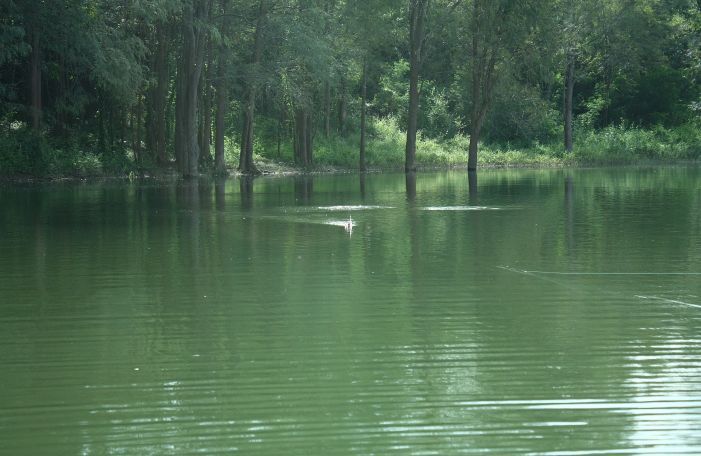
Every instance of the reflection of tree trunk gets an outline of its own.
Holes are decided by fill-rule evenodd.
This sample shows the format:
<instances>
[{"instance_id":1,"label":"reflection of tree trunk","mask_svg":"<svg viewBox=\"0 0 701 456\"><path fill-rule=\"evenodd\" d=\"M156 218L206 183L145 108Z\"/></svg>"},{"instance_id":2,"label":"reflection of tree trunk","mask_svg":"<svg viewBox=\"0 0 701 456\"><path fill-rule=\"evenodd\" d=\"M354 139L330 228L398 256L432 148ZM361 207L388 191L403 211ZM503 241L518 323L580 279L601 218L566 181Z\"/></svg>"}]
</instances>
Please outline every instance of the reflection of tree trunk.
<instances>
[{"instance_id":1,"label":"reflection of tree trunk","mask_svg":"<svg viewBox=\"0 0 701 456\"><path fill-rule=\"evenodd\" d=\"M30 88L31 108L30 106L32 128L36 131L40 129L42 109L41 60L40 38L38 28L34 27L32 31L31 61L30 76Z\"/></svg>"},{"instance_id":2,"label":"reflection of tree trunk","mask_svg":"<svg viewBox=\"0 0 701 456\"><path fill-rule=\"evenodd\" d=\"M411 0L410 7L410 65L409 98L408 116L407 135L405 153L405 171L410 172L416 169L415 161L416 151L416 140L418 124L419 98L419 80L421 61L421 55L424 38L424 21L426 10L427 0Z\"/></svg>"},{"instance_id":3,"label":"reflection of tree trunk","mask_svg":"<svg viewBox=\"0 0 701 456\"><path fill-rule=\"evenodd\" d=\"M468 200L470 205L478 205L479 200L478 199L478 188L477 171L473 169L474 170L468 170L468 181L469 195Z\"/></svg>"},{"instance_id":4,"label":"reflection of tree trunk","mask_svg":"<svg viewBox=\"0 0 701 456\"><path fill-rule=\"evenodd\" d=\"M311 202L312 197L313 193L313 177L306 175L297 177L294 181L294 185L295 197L297 203L307 204Z\"/></svg>"},{"instance_id":5,"label":"reflection of tree trunk","mask_svg":"<svg viewBox=\"0 0 701 456\"><path fill-rule=\"evenodd\" d=\"M564 112L564 140L565 150L570 153L573 149L573 101L574 79L574 56L568 53L567 60L567 64L565 77L564 100L564 104L563 108Z\"/></svg>"},{"instance_id":6,"label":"reflection of tree trunk","mask_svg":"<svg viewBox=\"0 0 701 456\"><path fill-rule=\"evenodd\" d=\"M241 206L243 210L250 210L253 205L253 188L254 176L243 175L245 176L241 176L239 180L240 186Z\"/></svg>"},{"instance_id":7,"label":"reflection of tree trunk","mask_svg":"<svg viewBox=\"0 0 701 456\"><path fill-rule=\"evenodd\" d=\"M227 180L225 176L216 178L215 183L215 204L217 211L224 211L226 208L226 182Z\"/></svg>"},{"instance_id":8,"label":"reflection of tree trunk","mask_svg":"<svg viewBox=\"0 0 701 456\"><path fill-rule=\"evenodd\" d=\"M366 116L367 94L367 60L365 60L363 66L361 96L361 109L360 140L359 169L362 174L366 169Z\"/></svg>"},{"instance_id":9,"label":"reflection of tree trunk","mask_svg":"<svg viewBox=\"0 0 701 456\"><path fill-rule=\"evenodd\" d=\"M406 178L406 192L407 200L410 204L414 204L416 199L416 172L407 172L405 176Z\"/></svg>"},{"instance_id":10,"label":"reflection of tree trunk","mask_svg":"<svg viewBox=\"0 0 701 456\"><path fill-rule=\"evenodd\" d=\"M364 173L360 173L359 176L360 193L361 199L364 202L366 198L366 176L368 176Z\"/></svg>"},{"instance_id":11,"label":"reflection of tree trunk","mask_svg":"<svg viewBox=\"0 0 701 456\"><path fill-rule=\"evenodd\" d=\"M574 194L573 196L574 188L574 184L571 176L567 176L565 179L565 193L564 197L565 215L566 242L569 253L574 249Z\"/></svg>"}]
</instances>

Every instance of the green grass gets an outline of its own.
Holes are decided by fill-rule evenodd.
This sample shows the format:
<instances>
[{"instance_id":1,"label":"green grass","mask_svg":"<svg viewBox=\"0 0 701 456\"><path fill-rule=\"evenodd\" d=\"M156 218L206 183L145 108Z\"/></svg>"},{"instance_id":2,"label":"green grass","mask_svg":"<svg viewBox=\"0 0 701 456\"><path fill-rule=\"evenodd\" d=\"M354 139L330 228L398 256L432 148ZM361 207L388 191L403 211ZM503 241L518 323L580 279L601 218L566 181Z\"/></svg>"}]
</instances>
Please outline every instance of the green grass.
<instances>
[{"instance_id":1,"label":"green grass","mask_svg":"<svg viewBox=\"0 0 701 456\"><path fill-rule=\"evenodd\" d=\"M621 165L647 163L667 163L697 161L701 159L701 121L671 129L660 127L652 129L619 126L596 130L575 131L575 145L573 153L565 153L560 142L536 143L524 148L508 144L479 144L478 167L540 167ZM98 152L84 150L77 146L55 144L27 129L20 129L0 136L0 176L80 177L99 176L126 176L133 172L150 169L148 164L139 166L135 164L129 151ZM369 125L367 148L367 164L372 169L403 169L406 134L393 118L372 119ZM466 166L469 137L461 135L445 140L428 138L419 133L417 139L417 164L419 168L441 168ZM315 171L358 169L359 138L357 132L346 137L336 135L326 139L319 135L314 138L314 153ZM254 159L264 171L279 173L294 170L291 138L283 140L278 151L277 140L258 137L254 147ZM225 159L228 169L236 169L238 165L239 145L236 139L226 138Z\"/></svg>"},{"instance_id":2,"label":"green grass","mask_svg":"<svg viewBox=\"0 0 701 456\"><path fill-rule=\"evenodd\" d=\"M590 130L577 133L574 151L566 154L560 141L544 144L536 143L526 147L485 143L481 143L478 156L478 165L484 167L539 167L624 165L637 163L695 161L701 159L701 125L691 124L672 129L658 127L654 129L644 129L633 127L610 127L596 131ZM406 135L392 118L374 120L371 125L367 148L368 167L382 169L401 168L404 164L404 150ZM417 139L417 166L425 168L466 166L469 137L461 135L445 140L426 138L419 133ZM316 140L314 150L315 163L323 165L354 169L358 167L358 140L356 135L351 138L334 137Z\"/></svg>"}]
</instances>

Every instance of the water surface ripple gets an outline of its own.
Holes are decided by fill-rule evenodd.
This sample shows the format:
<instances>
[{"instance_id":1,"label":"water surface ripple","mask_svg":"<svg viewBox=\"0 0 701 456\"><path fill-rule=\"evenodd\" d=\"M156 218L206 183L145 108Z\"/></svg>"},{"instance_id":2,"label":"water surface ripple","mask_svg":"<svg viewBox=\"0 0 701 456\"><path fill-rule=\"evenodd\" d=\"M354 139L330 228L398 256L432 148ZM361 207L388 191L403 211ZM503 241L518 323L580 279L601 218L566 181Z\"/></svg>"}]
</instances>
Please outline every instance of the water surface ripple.
<instances>
[{"instance_id":1,"label":"water surface ripple","mask_svg":"<svg viewBox=\"0 0 701 456\"><path fill-rule=\"evenodd\" d=\"M462 172L419 174L414 183L403 175L333 176L257 179L252 189L235 179L192 183L122 182L3 185L0 194L0 453L11 455L148 455L152 454L369 455L531 454L536 455L628 454L701 454L701 171L684 167L610 170L482 171L476 188Z\"/></svg>"}]
</instances>

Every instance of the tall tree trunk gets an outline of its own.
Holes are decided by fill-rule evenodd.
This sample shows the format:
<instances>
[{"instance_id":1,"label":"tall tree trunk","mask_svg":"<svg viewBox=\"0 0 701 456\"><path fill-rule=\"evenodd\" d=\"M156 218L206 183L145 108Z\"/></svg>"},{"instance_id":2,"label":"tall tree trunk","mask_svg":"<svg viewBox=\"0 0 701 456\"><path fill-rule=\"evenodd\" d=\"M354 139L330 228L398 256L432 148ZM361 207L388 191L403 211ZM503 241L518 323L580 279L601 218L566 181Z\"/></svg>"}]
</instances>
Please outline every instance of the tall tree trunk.
<instances>
[{"instance_id":1,"label":"tall tree trunk","mask_svg":"<svg viewBox=\"0 0 701 456\"><path fill-rule=\"evenodd\" d=\"M257 81L262 50L262 32L264 19L267 12L265 0L261 0L259 4L259 9L254 38L254 48L251 72L248 79L246 110L244 116L244 124L242 134L239 168L240 172L244 174L257 174L259 173L253 161L254 122Z\"/></svg>"},{"instance_id":2,"label":"tall tree trunk","mask_svg":"<svg viewBox=\"0 0 701 456\"><path fill-rule=\"evenodd\" d=\"M147 147L158 165L164 166L167 161L166 151L167 133L166 121L167 99L169 86L168 60L167 29L164 24L157 24L156 29L156 49L153 55L152 66L155 84L147 93L146 133Z\"/></svg>"},{"instance_id":3,"label":"tall tree trunk","mask_svg":"<svg viewBox=\"0 0 701 456\"><path fill-rule=\"evenodd\" d=\"M36 131L39 131L41 125L42 103L42 86L40 38L38 27L34 27L32 31L32 41L30 73L30 112L32 128Z\"/></svg>"},{"instance_id":4,"label":"tall tree trunk","mask_svg":"<svg viewBox=\"0 0 701 456\"><path fill-rule=\"evenodd\" d=\"M228 90L226 78L227 59L228 55L226 46L222 43L219 48L218 63L216 85L215 146L215 173L218 175L226 175L225 154L225 120L228 107ZM229 0L221 0L221 13L224 18L222 34L229 32L230 23L228 19L229 7Z\"/></svg>"},{"instance_id":5,"label":"tall tree trunk","mask_svg":"<svg viewBox=\"0 0 701 456\"><path fill-rule=\"evenodd\" d=\"M211 138L211 85L210 81L211 65L211 42L206 46L205 57L206 65L202 72L202 79L201 83L203 86L201 92L201 99L199 104L200 118L200 164L211 164L211 154L210 150Z\"/></svg>"},{"instance_id":6,"label":"tall tree trunk","mask_svg":"<svg viewBox=\"0 0 701 456\"><path fill-rule=\"evenodd\" d=\"M564 99L563 107L564 127L564 144L566 152L571 152L573 149L573 101L574 79L574 74L575 60L573 55L568 54L565 76Z\"/></svg>"},{"instance_id":7,"label":"tall tree trunk","mask_svg":"<svg viewBox=\"0 0 701 456\"><path fill-rule=\"evenodd\" d=\"M211 163L212 160L210 147L211 143L212 130L211 125L212 121L211 116L211 94L209 86L207 88L207 94L203 96L202 104L201 108L203 112L202 116L201 139L200 150L201 157L200 161L204 163Z\"/></svg>"},{"instance_id":8,"label":"tall tree trunk","mask_svg":"<svg viewBox=\"0 0 701 456\"><path fill-rule=\"evenodd\" d=\"M228 97L226 79L226 48L221 44L219 55L216 90L216 104L217 106L215 124L216 128L215 135L215 174L226 174L226 169L224 155L225 125L225 119L227 108Z\"/></svg>"},{"instance_id":9,"label":"tall tree trunk","mask_svg":"<svg viewBox=\"0 0 701 456\"><path fill-rule=\"evenodd\" d=\"M193 0L193 4L185 7L182 29L183 37L183 48L181 58L181 65L178 73L176 107L176 158L178 165L178 169L184 177L193 177L198 175L199 153L197 118L197 105L200 79L203 65L204 47L206 35L204 30L198 23L208 18L211 4L211 0Z\"/></svg>"},{"instance_id":10,"label":"tall tree trunk","mask_svg":"<svg viewBox=\"0 0 701 456\"><path fill-rule=\"evenodd\" d=\"M416 151L416 140L418 124L419 98L419 81L421 61L421 56L424 39L424 22L428 0L411 0L410 7L410 71L408 116L407 135L405 153L405 171L410 172L416 169L415 161Z\"/></svg>"},{"instance_id":11,"label":"tall tree trunk","mask_svg":"<svg viewBox=\"0 0 701 456\"><path fill-rule=\"evenodd\" d=\"M325 138L329 138L331 129L331 89L330 84L327 80L324 87L324 134Z\"/></svg>"},{"instance_id":12,"label":"tall tree trunk","mask_svg":"<svg viewBox=\"0 0 701 456\"><path fill-rule=\"evenodd\" d=\"M345 135L346 122L347 114L346 91L346 83L345 76L341 76L340 92L340 96L338 104L338 131L340 135Z\"/></svg>"},{"instance_id":13,"label":"tall tree trunk","mask_svg":"<svg viewBox=\"0 0 701 456\"><path fill-rule=\"evenodd\" d=\"M306 108L297 108L295 111L295 132L294 149L295 161L299 166L307 167L313 164L312 153L311 117Z\"/></svg>"},{"instance_id":14,"label":"tall tree trunk","mask_svg":"<svg viewBox=\"0 0 701 456\"><path fill-rule=\"evenodd\" d=\"M469 148L468 155L468 171L476 170L477 166L479 141L486 116L490 106L497 77L495 70L499 52L497 48L499 39L493 37L488 43L483 33L500 33L499 28L495 31L485 29L482 24L484 10L487 6L486 0L473 0L472 37L472 101Z\"/></svg>"},{"instance_id":15,"label":"tall tree trunk","mask_svg":"<svg viewBox=\"0 0 701 456\"><path fill-rule=\"evenodd\" d=\"M367 97L367 76L368 66L366 57L363 64L362 84L361 91L361 108L360 131L359 171L363 173L366 169L366 119Z\"/></svg>"}]
</instances>

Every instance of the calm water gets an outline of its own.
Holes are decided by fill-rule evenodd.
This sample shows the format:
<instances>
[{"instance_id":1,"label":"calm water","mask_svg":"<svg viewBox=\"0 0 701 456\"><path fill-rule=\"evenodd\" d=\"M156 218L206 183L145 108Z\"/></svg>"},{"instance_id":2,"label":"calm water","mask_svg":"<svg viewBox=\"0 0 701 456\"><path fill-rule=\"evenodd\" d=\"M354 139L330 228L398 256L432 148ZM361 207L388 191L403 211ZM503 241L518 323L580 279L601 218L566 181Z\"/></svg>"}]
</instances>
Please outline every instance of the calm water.
<instances>
[{"instance_id":1,"label":"calm water","mask_svg":"<svg viewBox=\"0 0 701 456\"><path fill-rule=\"evenodd\" d=\"M251 186L240 180L191 184L144 182L73 183L0 186L0 452L4 455L202 454L327 455L443 455L469 453L526 454L701 453L701 169L663 168L639 170L482 171L472 192L465 172L422 174L412 183L404 175L334 176L258 179ZM344 225L352 217L352 234Z\"/></svg>"}]
</instances>

